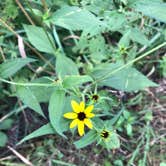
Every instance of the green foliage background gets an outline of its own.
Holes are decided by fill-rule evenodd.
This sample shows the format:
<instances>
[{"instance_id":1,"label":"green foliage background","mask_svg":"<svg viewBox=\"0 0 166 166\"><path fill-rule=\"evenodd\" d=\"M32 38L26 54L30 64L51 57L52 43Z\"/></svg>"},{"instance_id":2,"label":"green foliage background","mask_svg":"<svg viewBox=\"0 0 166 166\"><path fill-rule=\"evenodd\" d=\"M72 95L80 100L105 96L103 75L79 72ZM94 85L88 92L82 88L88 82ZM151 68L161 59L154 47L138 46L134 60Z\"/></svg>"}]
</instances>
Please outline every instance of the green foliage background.
<instances>
[{"instance_id":1,"label":"green foliage background","mask_svg":"<svg viewBox=\"0 0 166 166\"><path fill-rule=\"evenodd\" d=\"M165 109L164 101L165 97L163 93L165 86L166 66L165 50L166 42L166 3L161 0L47 0L40 1L34 0L30 1L6 0L0 3L0 77L0 147L2 147L2 157L9 155L5 151L8 145L15 148L20 147L24 153L25 145L33 144L33 150L27 148L26 156L33 151L28 158L35 165L44 165L49 161L53 165L102 165L129 166L134 164L140 166L164 164L166 150L161 150L161 146L155 146L154 142L165 145L165 136L163 131L156 130L156 123L155 118L159 118L161 129L163 126L163 113ZM84 100L87 105L93 104L94 108L93 112L97 115L92 119L94 128L86 133L82 138L78 137L75 129L69 130L69 121L63 118L63 114L72 111L70 100L75 100L79 102ZM86 150L91 151L90 157L98 156L94 164L88 156L86 161ZM110 137L106 140L101 137L101 133L106 130L110 132ZM15 159L10 159L0 164L6 164L7 162L18 163ZM73 156L69 151L64 151L65 145L72 149ZM43 145L35 145L35 137L37 143L42 141ZM92 98L97 94L98 100ZM158 157L158 150L162 151ZM16 126L17 131L15 131L13 126ZM12 137L15 137L15 141L12 141ZM48 147L50 151L46 152Z\"/></svg>"}]
</instances>

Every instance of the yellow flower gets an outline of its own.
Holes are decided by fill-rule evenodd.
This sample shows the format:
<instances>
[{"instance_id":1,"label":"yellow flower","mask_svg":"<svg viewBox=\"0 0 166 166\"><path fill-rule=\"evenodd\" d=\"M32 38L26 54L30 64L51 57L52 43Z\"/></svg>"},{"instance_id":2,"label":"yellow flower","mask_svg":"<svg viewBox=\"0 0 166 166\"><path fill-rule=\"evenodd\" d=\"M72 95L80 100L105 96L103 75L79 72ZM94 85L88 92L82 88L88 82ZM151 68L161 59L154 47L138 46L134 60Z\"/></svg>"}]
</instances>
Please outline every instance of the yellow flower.
<instances>
[{"instance_id":1,"label":"yellow flower","mask_svg":"<svg viewBox=\"0 0 166 166\"><path fill-rule=\"evenodd\" d=\"M69 112L64 114L64 117L68 119L73 119L73 120L70 124L70 128L75 128L73 127L78 126L78 132L80 136L84 135L84 125L85 125L91 129L93 128L92 122L91 122L90 118L94 117L96 115L92 113L91 113L94 107L95 106L91 105L86 108L85 109L85 104L82 100L82 102L80 102L80 104L73 100L71 102L71 107L72 105L73 112Z\"/></svg>"}]
</instances>

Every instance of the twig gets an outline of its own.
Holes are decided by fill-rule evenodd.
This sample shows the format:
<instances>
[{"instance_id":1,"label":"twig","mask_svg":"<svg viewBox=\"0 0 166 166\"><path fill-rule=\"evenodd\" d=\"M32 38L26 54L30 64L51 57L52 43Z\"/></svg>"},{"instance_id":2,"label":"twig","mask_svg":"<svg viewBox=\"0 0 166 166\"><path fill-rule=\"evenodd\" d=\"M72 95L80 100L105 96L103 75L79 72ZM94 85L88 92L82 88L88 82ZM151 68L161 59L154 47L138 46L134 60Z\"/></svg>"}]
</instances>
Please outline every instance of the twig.
<instances>
[{"instance_id":1,"label":"twig","mask_svg":"<svg viewBox=\"0 0 166 166\"><path fill-rule=\"evenodd\" d=\"M32 25L35 25L35 23L33 22L31 18L25 10L21 3L20 4L19 0L15 0L17 4L20 8L28 20Z\"/></svg>"},{"instance_id":2,"label":"twig","mask_svg":"<svg viewBox=\"0 0 166 166\"><path fill-rule=\"evenodd\" d=\"M33 164L27 159L22 155L16 151L16 150L9 146L7 146L9 150L10 150L21 160L27 165L29 166L33 166Z\"/></svg>"},{"instance_id":3,"label":"twig","mask_svg":"<svg viewBox=\"0 0 166 166\"><path fill-rule=\"evenodd\" d=\"M6 157L0 158L0 163L2 161L11 159L16 158L12 156L8 156Z\"/></svg>"},{"instance_id":4,"label":"twig","mask_svg":"<svg viewBox=\"0 0 166 166\"><path fill-rule=\"evenodd\" d=\"M55 70L54 66L49 62L46 60L48 59L46 59L35 49L31 46L28 42L24 41L25 45L29 47L37 56L38 54L38 58L39 56L45 63L49 63L47 64L49 65L51 69ZM16 32L4 21L0 18L0 22L10 31L18 38L19 35L16 33L18 32Z\"/></svg>"},{"instance_id":5,"label":"twig","mask_svg":"<svg viewBox=\"0 0 166 166\"><path fill-rule=\"evenodd\" d=\"M47 4L45 0L41 0L42 3L45 11L49 11L48 10Z\"/></svg>"}]
</instances>

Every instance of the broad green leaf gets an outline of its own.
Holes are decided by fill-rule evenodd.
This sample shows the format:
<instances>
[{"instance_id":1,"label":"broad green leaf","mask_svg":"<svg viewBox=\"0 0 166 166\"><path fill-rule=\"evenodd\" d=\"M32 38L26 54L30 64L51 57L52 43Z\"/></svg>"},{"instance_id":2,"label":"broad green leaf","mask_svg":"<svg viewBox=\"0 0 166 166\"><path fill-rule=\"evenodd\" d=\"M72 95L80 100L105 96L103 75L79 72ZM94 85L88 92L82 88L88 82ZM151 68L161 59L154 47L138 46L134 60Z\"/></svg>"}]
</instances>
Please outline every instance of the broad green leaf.
<instances>
[{"instance_id":1,"label":"broad green leaf","mask_svg":"<svg viewBox=\"0 0 166 166\"><path fill-rule=\"evenodd\" d=\"M4 147L6 144L8 139L5 133L4 133L0 131L0 147Z\"/></svg>"},{"instance_id":2,"label":"broad green leaf","mask_svg":"<svg viewBox=\"0 0 166 166\"><path fill-rule=\"evenodd\" d=\"M57 88L56 84L54 88L53 86L51 87L43 86L45 87L37 86L33 86L29 87L32 92L35 96L37 100L39 103L42 102L48 102L50 98L53 91L57 89ZM31 83L41 83L48 84L52 84L52 81L44 77L39 77L41 78L38 78L32 81Z\"/></svg>"},{"instance_id":3,"label":"broad green leaf","mask_svg":"<svg viewBox=\"0 0 166 166\"><path fill-rule=\"evenodd\" d=\"M108 141L107 139L105 142L106 148L111 149L116 149L120 147L120 141L117 134L114 132L112 132Z\"/></svg>"},{"instance_id":4,"label":"broad green leaf","mask_svg":"<svg viewBox=\"0 0 166 166\"><path fill-rule=\"evenodd\" d=\"M124 33L119 42L118 45L122 47L123 46L124 47L128 47L130 43L130 32L131 32L129 29L128 31Z\"/></svg>"},{"instance_id":5,"label":"broad green leaf","mask_svg":"<svg viewBox=\"0 0 166 166\"><path fill-rule=\"evenodd\" d=\"M37 49L42 52L53 54L55 51L52 45L53 44L55 48L54 41L51 35L47 32L48 33L48 37L45 31L44 32L43 28L31 25L25 25L24 23L24 28L26 33L28 37L28 39L33 46Z\"/></svg>"},{"instance_id":6,"label":"broad green leaf","mask_svg":"<svg viewBox=\"0 0 166 166\"><path fill-rule=\"evenodd\" d=\"M7 119L1 122L0 123L0 130L5 130L10 129L13 123L13 120L11 119Z\"/></svg>"},{"instance_id":7,"label":"broad green leaf","mask_svg":"<svg viewBox=\"0 0 166 166\"><path fill-rule=\"evenodd\" d=\"M70 88L78 86L84 83L90 82L94 80L89 76L87 75L81 75L83 76L77 75L79 76L75 76L71 75L73 76L68 76L64 78L63 83L62 83L64 88Z\"/></svg>"},{"instance_id":8,"label":"broad green leaf","mask_svg":"<svg viewBox=\"0 0 166 166\"><path fill-rule=\"evenodd\" d=\"M100 65L93 69L91 76L98 80L99 78L99 86L107 86L120 90L129 92L132 91L142 90L148 87L155 86L157 86L157 84L151 81L145 76L133 67L128 67L118 71L109 76L108 74L113 71L118 69L123 64L115 64L112 63L108 64L104 64ZM101 79L106 76L108 75L108 77L104 79Z\"/></svg>"},{"instance_id":9,"label":"broad green leaf","mask_svg":"<svg viewBox=\"0 0 166 166\"><path fill-rule=\"evenodd\" d=\"M59 76L63 78L64 76L69 75L78 75L79 73L78 74L78 69L75 63L69 58L63 55L59 55L58 57L57 55L56 64L56 69L55 69L58 75Z\"/></svg>"},{"instance_id":10,"label":"broad green leaf","mask_svg":"<svg viewBox=\"0 0 166 166\"><path fill-rule=\"evenodd\" d=\"M133 28L131 29L130 30L130 39L135 42L137 42L143 45L148 45L149 42L145 35L138 29L137 28Z\"/></svg>"},{"instance_id":11,"label":"broad green leaf","mask_svg":"<svg viewBox=\"0 0 166 166\"><path fill-rule=\"evenodd\" d=\"M71 6L66 6L56 11L52 16L51 20L53 24L63 27L70 30L80 30L87 29L87 27L95 27L101 25L101 21L90 12L88 10L79 8L79 7L74 6L70 7Z\"/></svg>"},{"instance_id":12,"label":"broad green leaf","mask_svg":"<svg viewBox=\"0 0 166 166\"><path fill-rule=\"evenodd\" d=\"M114 163L115 166L124 166L123 161L124 160L115 160ZM110 166L112 166L111 164Z\"/></svg>"},{"instance_id":13,"label":"broad green leaf","mask_svg":"<svg viewBox=\"0 0 166 166\"><path fill-rule=\"evenodd\" d=\"M38 129L34 131L28 135L26 136L21 140L16 144L20 144L30 139L45 135L50 134L54 134L55 132L55 131L52 127L50 123L49 123L45 125L44 125Z\"/></svg>"},{"instance_id":14,"label":"broad green leaf","mask_svg":"<svg viewBox=\"0 0 166 166\"><path fill-rule=\"evenodd\" d=\"M53 127L57 133L64 137L66 137L63 133L63 127L62 129L60 121L63 116L63 112L66 98L65 96L65 92L62 90L61 90L58 89L54 91L50 99L49 104L49 115L50 121Z\"/></svg>"},{"instance_id":15,"label":"broad green leaf","mask_svg":"<svg viewBox=\"0 0 166 166\"><path fill-rule=\"evenodd\" d=\"M44 118L44 115L41 109L39 102L38 103L37 99L33 93L30 89L29 87L19 86L17 86L17 95L23 102L24 103L29 107L39 114L43 116Z\"/></svg>"},{"instance_id":16,"label":"broad green leaf","mask_svg":"<svg viewBox=\"0 0 166 166\"><path fill-rule=\"evenodd\" d=\"M89 39L88 35L87 37L87 41L89 44L90 45L86 48L84 49L87 50L88 48L90 53L87 53L90 54L91 60L93 60L93 62L101 62L102 60L107 58L107 55L110 53L107 53L108 49L108 47L103 36L101 35L96 35L95 37L90 40ZM99 46L101 47L98 47Z\"/></svg>"},{"instance_id":17,"label":"broad green leaf","mask_svg":"<svg viewBox=\"0 0 166 166\"><path fill-rule=\"evenodd\" d=\"M123 46L128 47L129 45L130 40L133 40L131 41L136 42L143 45L148 45L149 43L148 39L147 38L139 29L135 28L132 28L130 29L124 33L123 37L121 38L118 45L121 46Z\"/></svg>"},{"instance_id":18,"label":"broad green leaf","mask_svg":"<svg viewBox=\"0 0 166 166\"><path fill-rule=\"evenodd\" d=\"M27 64L31 62L34 62L35 60L36 59L26 58L16 58L14 59L5 61L4 63L0 64L0 77L5 78L7 78L14 75L15 73Z\"/></svg>"},{"instance_id":19,"label":"broad green leaf","mask_svg":"<svg viewBox=\"0 0 166 166\"><path fill-rule=\"evenodd\" d=\"M100 34L101 35L95 35L95 37L91 38L89 38L89 34L84 35L83 32L77 44L74 48L74 51L77 52L88 54L91 58L92 61L96 63L98 63L102 61L102 60L107 58L107 55L109 55L108 46L105 41L104 37ZM101 47L98 47L99 46Z\"/></svg>"},{"instance_id":20,"label":"broad green leaf","mask_svg":"<svg viewBox=\"0 0 166 166\"><path fill-rule=\"evenodd\" d=\"M97 132L94 130L90 130L88 133L79 140L75 142L74 143L77 149L79 149L85 147L94 142L97 140Z\"/></svg>"},{"instance_id":21,"label":"broad green leaf","mask_svg":"<svg viewBox=\"0 0 166 166\"><path fill-rule=\"evenodd\" d=\"M137 11L141 12L145 15L160 21L166 23L166 3L158 1L146 1L140 0L142 1L136 1L130 6L136 9Z\"/></svg>"},{"instance_id":22,"label":"broad green leaf","mask_svg":"<svg viewBox=\"0 0 166 166\"><path fill-rule=\"evenodd\" d=\"M110 11L112 12L108 12L110 13L105 16L105 17L108 25L107 25L110 30L112 31L116 31L122 28L123 26L127 21L127 20L124 14L120 13L116 11Z\"/></svg>"}]
</instances>

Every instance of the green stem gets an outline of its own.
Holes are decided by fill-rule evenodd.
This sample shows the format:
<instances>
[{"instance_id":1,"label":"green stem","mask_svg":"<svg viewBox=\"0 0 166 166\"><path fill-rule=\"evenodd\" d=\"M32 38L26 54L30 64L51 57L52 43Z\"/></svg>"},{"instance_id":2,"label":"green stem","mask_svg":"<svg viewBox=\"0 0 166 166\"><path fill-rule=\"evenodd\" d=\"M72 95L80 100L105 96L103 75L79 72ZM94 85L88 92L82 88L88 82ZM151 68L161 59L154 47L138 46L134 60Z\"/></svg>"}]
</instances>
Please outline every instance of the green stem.
<instances>
[{"instance_id":1,"label":"green stem","mask_svg":"<svg viewBox=\"0 0 166 166\"><path fill-rule=\"evenodd\" d=\"M20 83L6 80L2 78L0 78L0 81L10 84L14 85L23 86L34 86L47 87L51 87L56 86L59 84L55 82L49 84L39 83Z\"/></svg>"},{"instance_id":2,"label":"green stem","mask_svg":"<svg viewBox=\"0 0 166 166\"><path fill-rule=\"evenodd\" d=\"M143 145L144 141L144 139L142 138L138 145L133 153L131 158L127 164L127 166L131 166L132 163L133 165L134 160L137 156L139 152L141 145Z\"/></svg>"},{"instance_id":3,"label":"green stem","mask_svg":"<svg viewBox=\"0 0 166 166\"><path fill-rule=\"evenodd\" d=\"M56 29L54 25L53 28L53 34L56 42L58 46L62 53L64 53L64 51L61 43L58 35Z\"/></svg>"},{"instance_id":4,"label":"green stem","mask_svg":"<svg viewBox=\"0 0 166 166\"><path fill-rule=\"evenodd\" d=\"M5 115L5 116L0 119L0 123L4 121L4 120L8 118L14 114L16 114L20 112L24 109L28 107L25 105L24 105L19 108L15 110L13 110Z\"/></svg>"},{"instance_id":5,"label":"green stem","mask_svg":"<svg viewBox=\"0 0 166 166\"><path fill-rule=\"evenodd\" d=\"M96 80L96 82L99 82L109 77L114 74L127 67L141 59L152 53L157 50L166 45L166 42L163 43L157 46L149 51L148 51L140 56L129 62L121 67L119 67L119 68L114 70L111 72L107 74L103 77L100 79Z\"/></svg>"},{"instance_id":6,"label":"green stem","mask_svg":"<svg viewBox=\"0 0 166 166\"><path fill-rule=\"evenodd\" d=\"M147 154L149 150L150 136L150 134L149 129L150 131L149 126L147 123L147 128L146 126L147 129L146 134L145 138L146 136L146 142L144 151L144 155L143 159L142 166L146 166L147 156Z\"/></svg>"}]
</instances>

